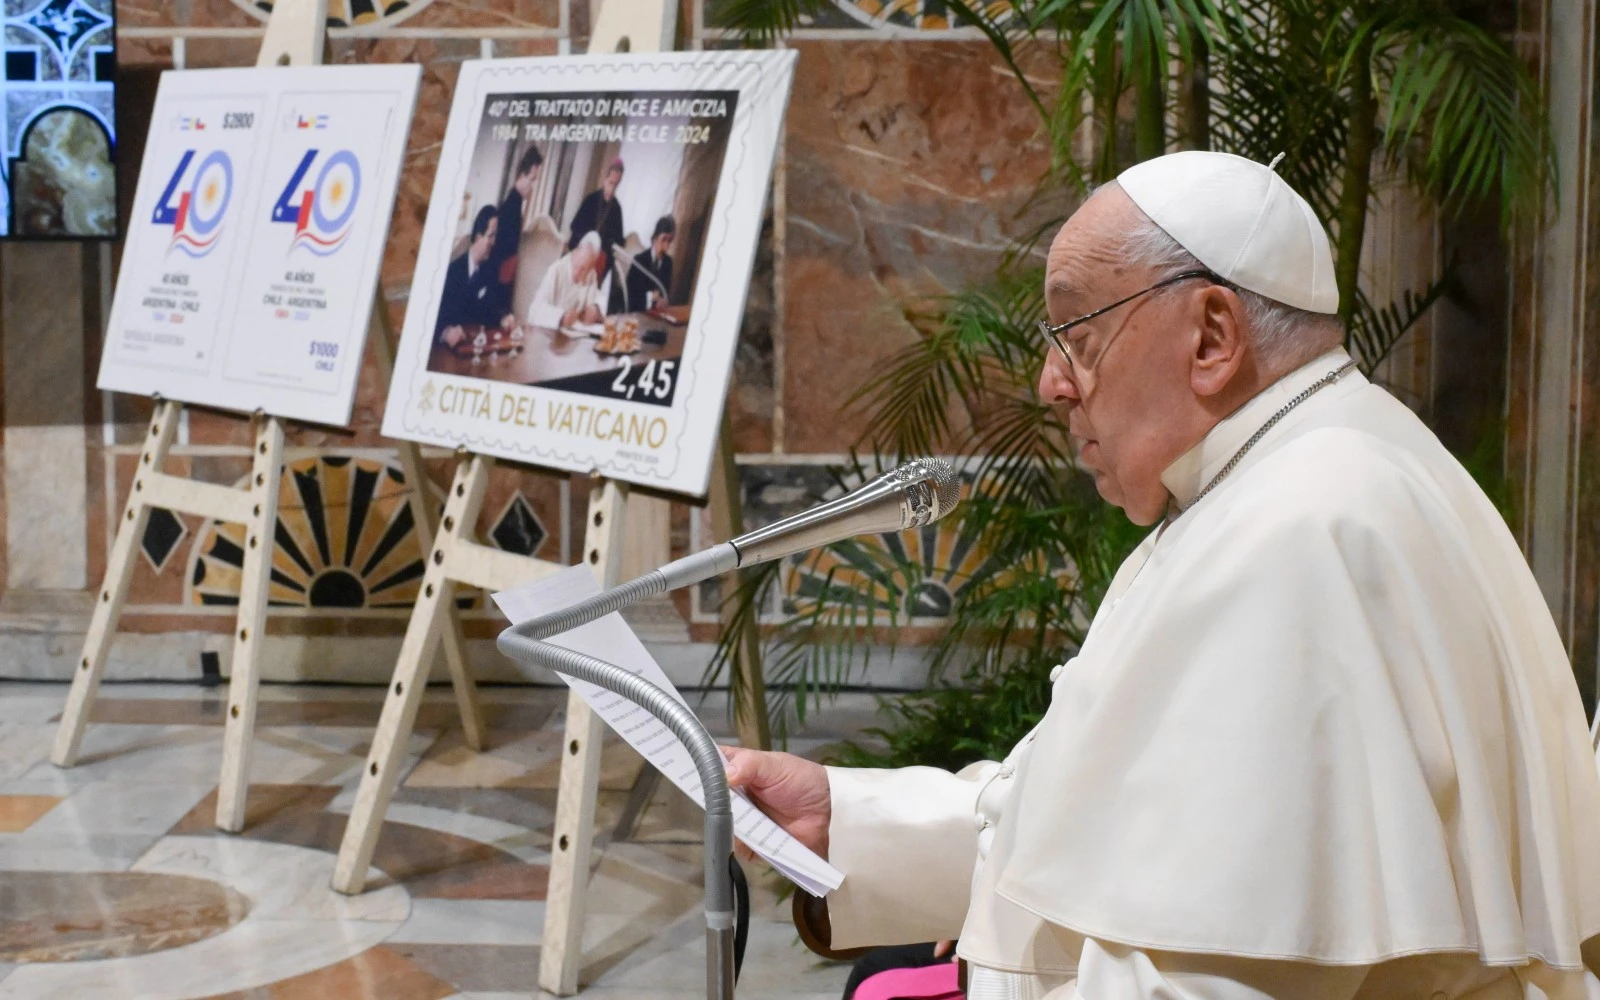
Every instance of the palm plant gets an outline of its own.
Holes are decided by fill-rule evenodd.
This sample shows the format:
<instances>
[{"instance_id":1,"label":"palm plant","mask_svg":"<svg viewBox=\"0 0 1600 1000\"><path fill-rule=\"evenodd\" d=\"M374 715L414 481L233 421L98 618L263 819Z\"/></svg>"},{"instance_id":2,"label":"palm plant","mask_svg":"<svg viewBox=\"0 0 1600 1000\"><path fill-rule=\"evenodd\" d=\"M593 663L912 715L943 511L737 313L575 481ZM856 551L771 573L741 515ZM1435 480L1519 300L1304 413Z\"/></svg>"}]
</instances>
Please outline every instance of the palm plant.
<instances>
[{"instance_id":1,"label":"palm plant","mask_svg":"<svg viewBox=\"0 0 1600 1000\"><path fill-rule=\"evenodd\" d=\"M1350 350L1370 375L1448 286L1449 274L1386 305L1371 303L1358 283L1375 167L1398 173L1447 212L1494 203L1504 220L1541 209L1549 189L1551 151L1536 85L1505 44L1463 16L1459 0L1023 0L987 4L946 0L959 19L983 32L1037 109L1054 157L1037 196L1065 202L1130 165L1175 147L1220 149L1263 161L1285 153L1279 172L1331 223L1342 312ZM1044 677L1062 649L1073 647L1134 531L1094 499L1065 442L1032 393L1040 346L1028 332L1042 312L1042 274L1029 251L1062 220L1056 219L1019 243L992 282L906 316L920 336L858 393L866 429L858 445L880 466L916 453L970 454L971 495L959 526L990 558L959 573L947 626L935 643L932 665L938 675L961 674L961 685L933 689L891 705L888 762L955 762L1008 746L1048 703ZM791 569L812 582L808 593L791 595L789 620L774 632L768 671L775 686L795 691L794 710L803 717L808 696L846 682L877 640L893 640L911 617L909 598L927 583L928 565L899 557L894 546L838 545ZM716 17L756 40L777 37L830 0L725 0ZM742 586L728 641L753 620L779 576L772 571ZM1053 58L1058 84L1042 93L1024 70Z\"/></svg>"}]
</instances>

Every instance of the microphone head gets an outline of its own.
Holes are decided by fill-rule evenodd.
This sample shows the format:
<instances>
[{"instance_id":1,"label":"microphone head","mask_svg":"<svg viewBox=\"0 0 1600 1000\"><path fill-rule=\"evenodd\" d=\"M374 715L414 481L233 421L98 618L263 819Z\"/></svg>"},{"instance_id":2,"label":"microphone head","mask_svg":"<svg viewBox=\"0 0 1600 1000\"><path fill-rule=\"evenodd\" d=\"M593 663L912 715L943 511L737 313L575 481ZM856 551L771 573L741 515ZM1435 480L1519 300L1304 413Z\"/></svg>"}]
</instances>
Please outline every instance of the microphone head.
<instances>
[{"instance_id":1,"label":"microphone head","mask_svg":"<svg viewBox=\"0 0 1600 1000\"><path fill-rule=\"evenodd\" d=\"M949 462L935 458L919 458L903 464L887 475L905 486L903 517L904 527L920 527L945 516L956 507L960 500L961 482L959 474Z\"/></svg>"}]
</instances>

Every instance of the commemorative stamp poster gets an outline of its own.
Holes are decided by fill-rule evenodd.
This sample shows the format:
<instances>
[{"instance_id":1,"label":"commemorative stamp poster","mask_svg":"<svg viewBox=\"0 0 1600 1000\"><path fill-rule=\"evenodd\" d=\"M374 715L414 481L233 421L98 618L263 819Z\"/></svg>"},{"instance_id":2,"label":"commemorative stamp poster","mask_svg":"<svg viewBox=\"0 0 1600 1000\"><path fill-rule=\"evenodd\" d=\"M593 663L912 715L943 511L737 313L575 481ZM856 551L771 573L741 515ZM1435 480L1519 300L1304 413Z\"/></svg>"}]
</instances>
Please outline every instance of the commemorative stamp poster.
<instances>
[{"instance_id":1,"label":"commemorative stamp poster","mask_svg":"<svg viewBox=\"0 0 1600 1000\"><path fill-rule=\"evenodd\" d=\"M347 424L420 72L414 65L167 71L161 79L102 356L98 387L329 424Z\"/></svg>"},{"instance_id":2,"label":"commemorative stamp poster","mask_svg":"<svg viewBox=\"0 0 1600 1000\"><path fill-rule=\"evenodd\" d=\"M795 54L764 50L469 61L461 72L436 176L383 427L385 435L470 449L500 458L621 479L679 493L705 494Z\"/></svg>"}]
</instances>

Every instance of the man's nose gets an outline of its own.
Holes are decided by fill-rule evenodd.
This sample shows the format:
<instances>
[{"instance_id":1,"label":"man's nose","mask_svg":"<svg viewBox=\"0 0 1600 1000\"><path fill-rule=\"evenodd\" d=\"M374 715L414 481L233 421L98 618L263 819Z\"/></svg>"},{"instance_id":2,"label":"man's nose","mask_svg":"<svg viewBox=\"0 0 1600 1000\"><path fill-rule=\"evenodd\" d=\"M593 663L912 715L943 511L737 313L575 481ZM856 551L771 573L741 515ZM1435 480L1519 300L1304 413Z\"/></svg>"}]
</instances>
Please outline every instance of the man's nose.
<instances>
[{"instance_id":1,"label":"man's nose","mask_svg":"<svg viewBox=\"0 0 1600 1000\"><path fill-rule=\"evenodd\" d=\"M1038 383L1038 390L1041 401L1047 405L1056 406L1077 404L1081 399L1078 388L1068 371L1066 362L1057 351L1051 350L1045 357Z\"/></svg>"}]
</instances>

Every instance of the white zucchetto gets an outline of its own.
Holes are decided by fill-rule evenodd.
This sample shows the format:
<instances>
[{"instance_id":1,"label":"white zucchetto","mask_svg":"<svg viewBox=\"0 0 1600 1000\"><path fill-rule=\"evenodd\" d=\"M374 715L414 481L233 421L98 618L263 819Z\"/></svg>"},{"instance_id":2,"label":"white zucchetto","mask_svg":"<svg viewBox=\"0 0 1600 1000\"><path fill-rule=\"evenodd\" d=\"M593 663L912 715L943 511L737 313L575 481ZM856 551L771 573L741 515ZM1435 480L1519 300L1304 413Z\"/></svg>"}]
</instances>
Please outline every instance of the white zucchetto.
<instances>
[{"instance_id":1,"label":"white zucchetto","mask_svg":"<svg viewBox=\"0 0 1600 1000\"><path fill-rule=\"evenodd\" d=\"M1219 276L1240 287L1285 304L1316 313L1336 314L1339 304L1332 253L1326 232L1309 204L1268 166L1233 154L1205 151L1183 151L1154 158L1127 169L1117 179L1119 186L1154 223Z\"/></svg>"}]
</instances>

